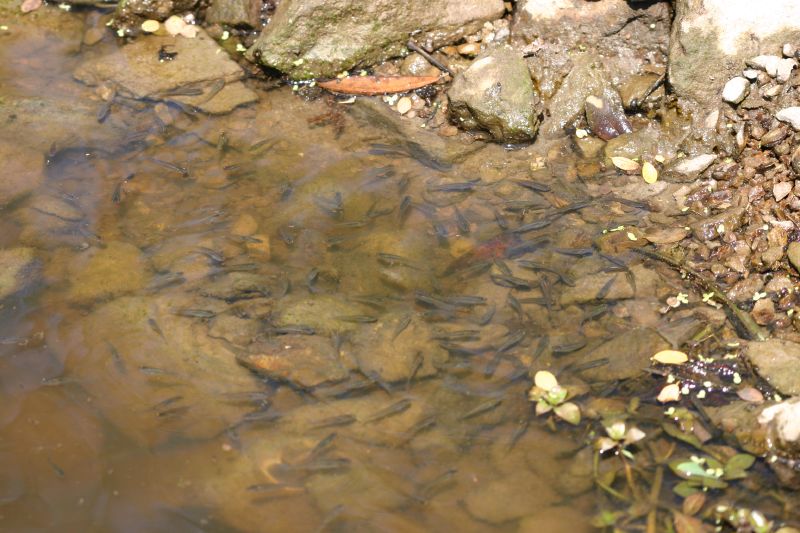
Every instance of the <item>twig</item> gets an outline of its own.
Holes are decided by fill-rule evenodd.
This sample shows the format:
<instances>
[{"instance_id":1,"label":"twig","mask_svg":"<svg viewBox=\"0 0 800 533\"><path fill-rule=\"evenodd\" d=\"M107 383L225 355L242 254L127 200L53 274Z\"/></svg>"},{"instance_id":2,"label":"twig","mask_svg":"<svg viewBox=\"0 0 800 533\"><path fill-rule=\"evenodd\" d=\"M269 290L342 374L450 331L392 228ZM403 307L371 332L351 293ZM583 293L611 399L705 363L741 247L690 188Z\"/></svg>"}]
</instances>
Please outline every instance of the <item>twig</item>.
<instances>
[{"instance_id":1,"label":"twig","mask_svg":"<svg viewBox=\"0 0 800 533\"><path fill-rule=\"evenodd\" d=\"M454 77L455 75L453 71L447 66L433 57L432 55L422 48L416 44L413 40L408 40L407 47L411 50L419 54L434 66L443 71Z\"/></svg>"}]
</instances>

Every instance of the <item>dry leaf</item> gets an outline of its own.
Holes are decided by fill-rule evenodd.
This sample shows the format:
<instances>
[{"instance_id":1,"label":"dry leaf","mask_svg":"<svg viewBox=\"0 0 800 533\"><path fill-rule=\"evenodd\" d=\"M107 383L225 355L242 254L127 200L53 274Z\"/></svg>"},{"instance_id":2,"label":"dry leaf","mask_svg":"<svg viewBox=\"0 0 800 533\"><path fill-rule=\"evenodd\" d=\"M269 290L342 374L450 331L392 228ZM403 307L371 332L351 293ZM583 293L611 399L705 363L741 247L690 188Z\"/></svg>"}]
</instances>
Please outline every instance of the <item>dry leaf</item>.
<instances>
[{"instance_id":1,"label":"dry leaf","mask_svg":"<svg viewBox=\"0 0 800 533\"><path fill-rule=\"evenodd\" d=\"M657 397L657 400L662 403L665 403L679 400L681 396L681 390L678 384L673 383L666 386L660 391Z\"/></svg>"},{"instance_id":2,"label":"dry leaf","mask_svg":"<svg viewBox=\"0 0 800 533\"><path fill-rule=\"evenodd\" d=\"M345 78L316 82L321 87L334 92L349 94L372 95L406 92L432 84L439 80L439 76L350 76Z\"/></svg>"},{"instance_id":3,"label":"dry leaf","mask_svg":"<svg viewBox=\"0 0 800 533\"><path fill-rule=\"evenodd\" d=\"M38 9L42 6L42 0L24 0L20 7L22 13L28 13L34 11Z\"/></svg>"},{"instance_id":4,"label":"dry leaf","mask_svg":"<svg viewBox=\"0 0 800 533\"><path fill-rule=\"evenodd\" d=\"M741 399L748 402L757 403L764 403L764 397L762 393L758 390L753 387L745 387L737 390L737 396Z\"/></svg>"},{"instance_id":5,"label":"dry leaf","mask_svg":"<svg viewBox=\"0 0 800 533\"><path fill-rule=\"evenodd\" d=\"M688 357L685 353L675 350L663 350L653 355L652 359L657 362L670 365L679 365L688 361Z\"/></svg>"},{"instance_id":6,"label":"dry leaf","mask_svg":"<svg viewBox=\"0 0 800 533\"><path fill-rule=\"evenodd\" d=\"M652 184L656 182L658 178L658 172L656 168L649 162L645 162L642 167L642 174L644 181L648 184Z\"/></svg>"},{"instance_id":7,"label":"dry leaf","mask_svg":"<svg viewBox=\"0 0 800 533\"><path fill-rule=\"evenodd\" d=\"M706 501L706 494L702 492L697 492L686 497L683 502L682 507L683 513L690 516L697 514L703 507Z\"/></svg>"},{"instance_id":8,"label":"dry leaf","mask_svg":"<svg viewBox=\"0 0 800 533\"><path fill-rule=\"evenodd\" d=\"M677 533L704 533L708 530L701 520L681 513L675 512L673 522Z\"/></svg>"},{"instance_id":9,"label":"dry leaf","mask_svg":"<svg viewBox=\"0 0 800 533\"><path fill-rule=\"evenodd\" d=\"M534 382L536 386L546 391L549 391L558 386L558 383L556 378L551 372L547 371L538 371L534 377Z\"/></svg>"},{"instance_id":10,"label":"dry leaf","mask_svg":"<svg viewBox=\"0 0 800 533\"><path fill-rule=\"evenodd\" d=\"M625 157L611 157L612 164L618 168L625 171L634 171L639 169L639 164L635 161Z\"/></svg>"}]
</instances>

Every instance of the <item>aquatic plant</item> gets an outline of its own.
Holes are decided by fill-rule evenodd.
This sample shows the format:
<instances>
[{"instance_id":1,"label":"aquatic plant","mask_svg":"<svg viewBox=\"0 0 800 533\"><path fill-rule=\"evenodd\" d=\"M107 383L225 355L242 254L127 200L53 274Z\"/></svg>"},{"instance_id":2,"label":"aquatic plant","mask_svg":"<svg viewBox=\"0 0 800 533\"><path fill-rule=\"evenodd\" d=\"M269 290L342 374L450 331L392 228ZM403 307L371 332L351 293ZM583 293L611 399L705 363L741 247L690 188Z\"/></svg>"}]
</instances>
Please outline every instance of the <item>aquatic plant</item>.
<instances>
[{"instance_id":1,"label":"aquatic plant","mask_svg":"<svg viewBox=\"0 0 800 533\"><path fill-rule=\"evenodd\" d=\"M537 404L535 408L537 415L543 415L552 412L559 418L571 424L576 425L580 423L581 417L580 408L574 403L566 401L569 395L568 390L560 385L554 375L548 371L538 371L534 377L534 386L529 392L529 399Z\"/></svg>"}]
</instances>

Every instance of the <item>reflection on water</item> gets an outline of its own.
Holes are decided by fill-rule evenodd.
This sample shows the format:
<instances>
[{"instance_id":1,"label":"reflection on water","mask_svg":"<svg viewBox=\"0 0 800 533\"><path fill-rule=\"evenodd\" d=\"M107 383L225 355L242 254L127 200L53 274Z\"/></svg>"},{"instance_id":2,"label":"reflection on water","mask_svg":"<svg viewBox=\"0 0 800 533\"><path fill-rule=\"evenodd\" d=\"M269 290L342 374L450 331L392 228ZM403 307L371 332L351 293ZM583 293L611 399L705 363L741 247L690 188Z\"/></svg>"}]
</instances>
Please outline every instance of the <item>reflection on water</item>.
<instances>
[{"instance_id":1,"label":"reflection on water","mask_svg":"<svg viewBox=\"0 0 800 533\"><path fill-rule=\"evenodd\" d=\"M332 127L312 126L327 104L302 101L283 89L261 95L261 103L223 117L190 116L173 107L114 107L102 125L95 120L101 102L69 77L75 60L53 36L31 34L41 47L35 56L20 54L23 38L10 39L2 52L5 96L15 103L20 127L0 136L0 153L17 154L5 177L0 246L15 253L2 260L18 273L0 312L0 385L3 391L0 502L4 528L136 531L400 531L461 530L584 531L599 502L593 487L592 453L583 430L560 426L557 432L533 415L527 396L532 369L552 367L562 381L585 388L597 380L598 401L624 403L607 384L621 374L618 365L590 350L636 326L663 326L657 307L663 283L641 265L630 267L591 248L593 238L604 230L637 219L642 206L587 191L566 145L515 151L450 143L423 131L409 140L379 107L360 102L348 111L344 133L337 138ZM648 354L664 340L636 334L625 338Z\"/></svg>"}]
</instances>

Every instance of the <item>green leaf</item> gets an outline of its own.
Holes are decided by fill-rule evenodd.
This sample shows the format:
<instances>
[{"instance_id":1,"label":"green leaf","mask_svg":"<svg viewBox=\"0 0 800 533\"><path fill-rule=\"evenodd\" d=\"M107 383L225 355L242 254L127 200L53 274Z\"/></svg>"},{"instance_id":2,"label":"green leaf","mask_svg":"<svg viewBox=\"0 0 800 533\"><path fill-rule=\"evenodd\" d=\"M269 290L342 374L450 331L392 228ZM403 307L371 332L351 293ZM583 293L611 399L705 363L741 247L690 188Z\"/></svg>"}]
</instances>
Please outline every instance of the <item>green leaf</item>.
<instances>
[{"instance_id":1,"label":"green leaf","mask_svg":"<svg viewBox=\"0 0 800 533\"><path fill-rule=\"evenodd\" d=\"M702 443L695 435L682 432L677 426L671 423L665 423L661 426L667 434L698 449L698 450L705 451L704 447Z\"/></svg>"},{"instance_id":2,"label":"green leaf","mask_svg":"<svg viewBox=\"0 0 800 533\"><path fill-rule=\"evenodd\" d=\"M696 486L691 483L687 481L682 482L677 484L673 489L675 493L684 498L701 491Z\"/></svg>"},{"instance_id":3,"label":"green leaf","mask_svg":"<svg viewBox=\"0 0 800 533\"><path fill-rule=\"evenodd\" d=\"M560 418L573 425L579 425L581 418L580 408L575 404L571 402L568 402L554 407L554 413Z\"/></svg>"},{"instance_id":4,"label":"green leaf","mask_svg":"<svg viewBox=\"0 0 800 533\"><path fill-rule=\"evenodd\" d=\"M700 477L708 477L704 467L692 461L687 461L677 460L679 461L674 461L669 465L675 474L683 478Z\"/></svg>"},{"instance_id":5,"label":"green leaf","mask_svg":"<svg viewBox=\"0 0 800 533\"><path fill-rule=\"evenodd\" d=\"M724 481L714 477L707 477L702 479L702 483L705 487L719 489L724 489L729 485Z\"/></svg>"},{"instance_id":6,"label":"green leaf","mask_svg":"<svg viewBox=\"0 0 800 533\"><path fill-rule=\"evenodd\" d=\"M753 455L741 453L735 455L729 459L724 468L727 474L727 470L736 471L744 471L750 468L754 463L756 459Z\"/></svg>"}]
</instances>

